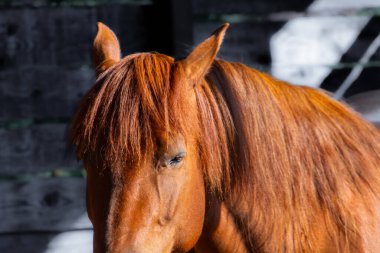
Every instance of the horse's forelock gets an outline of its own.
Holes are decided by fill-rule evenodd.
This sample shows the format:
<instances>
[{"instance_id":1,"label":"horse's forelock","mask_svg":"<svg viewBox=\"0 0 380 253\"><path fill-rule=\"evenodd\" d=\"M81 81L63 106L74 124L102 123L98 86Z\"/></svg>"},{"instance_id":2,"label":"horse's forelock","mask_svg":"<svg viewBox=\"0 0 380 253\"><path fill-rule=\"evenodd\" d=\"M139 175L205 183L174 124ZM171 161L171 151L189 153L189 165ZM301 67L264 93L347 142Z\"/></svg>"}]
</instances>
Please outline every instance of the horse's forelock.
<instances>
[{"instance_id":1,"label":"horse's forelock","mask_svg":"<svg viewBox=\"0 0 380 253\"><path fill-rule=\"evenodd\" d=\"M181 133L189 128L185 126L186 113L182 111L186 106L182 105L186 99L179 99L186 97L183 93L186 89L180 87L180 82L171 82L174 60L167 56L154 53L144 53L127 56L101 75L95 85L87 94L80 105L77 113L72 124L71 133L72 142L77 146L77 155L84 160L86 157L97 158L97 163L107 163L97 165L118 167L117 164L141 162L148 153L152 153L157 143L157 138L164 138L164 134Z\"/></svg>"}]
</instances>

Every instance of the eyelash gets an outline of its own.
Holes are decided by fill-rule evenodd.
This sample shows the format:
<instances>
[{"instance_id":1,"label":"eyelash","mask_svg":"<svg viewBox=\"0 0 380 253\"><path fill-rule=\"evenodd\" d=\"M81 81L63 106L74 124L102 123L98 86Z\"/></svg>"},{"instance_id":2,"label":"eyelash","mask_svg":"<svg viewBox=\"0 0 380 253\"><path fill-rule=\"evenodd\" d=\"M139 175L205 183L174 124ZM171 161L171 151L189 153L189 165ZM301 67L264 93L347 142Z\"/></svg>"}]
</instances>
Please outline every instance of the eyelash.
<instances>
[{"instance_id":1,"label":"eyelash","mask_svg":"<svg viewBox=\"0 0 380 253\"><path fill-rule=\"evenodd\" d=\"M169 161L169 165L171 165L171 166L179 164L181 161L182 163L182 161L184 157L183 155L178 155L176 156Z\"/></svg>"}]
</instances>

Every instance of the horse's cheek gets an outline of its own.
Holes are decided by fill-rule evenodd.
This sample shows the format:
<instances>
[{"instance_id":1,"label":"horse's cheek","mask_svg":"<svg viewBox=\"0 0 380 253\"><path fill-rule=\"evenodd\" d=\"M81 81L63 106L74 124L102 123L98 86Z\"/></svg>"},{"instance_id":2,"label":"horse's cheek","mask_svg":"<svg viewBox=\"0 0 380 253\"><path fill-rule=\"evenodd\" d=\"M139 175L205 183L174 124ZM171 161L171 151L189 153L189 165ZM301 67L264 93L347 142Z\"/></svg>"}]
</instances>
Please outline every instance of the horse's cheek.
<instances>
[{"instance_id":1,"label":"horse's cheek","mask_svg":"<svg viewBox=\"0 0 380 253\"><path fill-rule=\"evenodd\" d=\"M157 179L158 189L157 189L159 201L159 214L161 219L163 219L162 223L167 223L172 221L176 214L178 206L180 206L179 197L183 182L182 183L183 179L177 175L175 175L179 173L175 173L168 171L166 171L160 175L158 175Z\"/></svg>"},{"instance_id":2,"label":"horse's cheek","mask_svg":"<svg viewBox=\"0 0 380 253\"><path fill-rule=\"evenodd\" d=\"M204 219L205 215L205 194L203 176L201 171L196 169L196 167L191 167L193 168L189 168L190 174L189 179L183 192L181 198L184 203L186 203L186 209L181 213L183 214L181 218L182 222L181 226L176 234L179 236L178 240L181 244L181 248L185 251L189 251L190 249L194 247L200 236L203 228Z\"/></svg>"},{"instance_id":3,"label":"horse's cheek","mask_svg":"<svg viewBox=\"0 0 380 253\"><path fill-rule=\"evenodd\" d=\"M158 176L158 188L160 203L160 215L159 219L161 224L164 225L163 229L169 231L173 231L174 243L175 248L185 252L190 250L196 243L200 236L202 230L205 210L205 197L202 173L197 171L191 166L185 166L175 171L167 171Z\"/></svg>"},{"instance_id":4,"label":"horse's cheek","mask_svg":"<svg viewBox=\"0 0 380 253\"><path fill-rule=\"evenodd\" d=\"M93 180L90 175L87 175L86 184L86 207L88 216L92 223L94 223L94 217L93 202L93 198L91 190L93 186L91 185L93 184L92 180Z\"/></svg>"}]
</instances>

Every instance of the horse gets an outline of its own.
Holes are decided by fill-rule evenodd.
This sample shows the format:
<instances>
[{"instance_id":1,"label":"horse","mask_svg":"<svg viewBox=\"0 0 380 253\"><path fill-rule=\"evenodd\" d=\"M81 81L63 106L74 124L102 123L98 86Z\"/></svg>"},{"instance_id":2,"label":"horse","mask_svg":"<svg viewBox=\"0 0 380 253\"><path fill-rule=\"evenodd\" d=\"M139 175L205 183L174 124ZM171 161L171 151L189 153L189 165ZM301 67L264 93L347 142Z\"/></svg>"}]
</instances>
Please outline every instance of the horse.
<instances>
[{"instance_id":1,"label":"horse","mask_svg":"<svg viewBox=\"0 0 380 253\"><path fill-rule=\"evenodd\" d=\"M86 201L88 214L94 229L93 246L94 252L253 252L264 253L315 252L319 253L342 252L380 252L380 135L378 130L346 105L331 98L327 93L308 87L291 85L239 63L227 62L216 57L229 24L224 24L183 58L177 59L155 52L135 53L121 58L119 42L112 30L102 23L98 23L98 32L93 43L93 58L97 79L95 84L81 100L71 126L71 141L75 145L78 159L82 159L87 172Z\"/></svg>"}]
</instances>

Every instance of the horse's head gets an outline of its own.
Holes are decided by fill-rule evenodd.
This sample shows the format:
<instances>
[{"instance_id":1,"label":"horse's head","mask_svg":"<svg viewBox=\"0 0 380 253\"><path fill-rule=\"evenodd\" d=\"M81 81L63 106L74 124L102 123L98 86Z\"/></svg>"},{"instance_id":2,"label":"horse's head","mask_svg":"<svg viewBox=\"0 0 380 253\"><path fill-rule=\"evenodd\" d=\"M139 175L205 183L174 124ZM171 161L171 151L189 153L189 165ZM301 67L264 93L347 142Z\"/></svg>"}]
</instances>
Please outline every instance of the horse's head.
<instances>
[{"instance_id":1,"label":"horse's head","mask_svg":"<svg viewBox=\"0 0 380 253\"><path fill-rule=\"evenodd\" d=\"M98 25L99 30L94 42L93 59L98 78L96 85L90 90L80 106L72 127L72 138L77 147L78 156L83 159L87 172L87 205L88 213L94 227L94 252L184 252L190 250L196 243L202 231L205 212L205 188L207 183L204 179L205 154L202 148L201 121L198 110L200 105L195 90L195 84L201 82L215 58L228 25L223 26L197 47L184 59L177 61L167 56L153 53L134 54L121 59L119 44L115 34L103 24Z\"/></svg>"}]
</instances>

